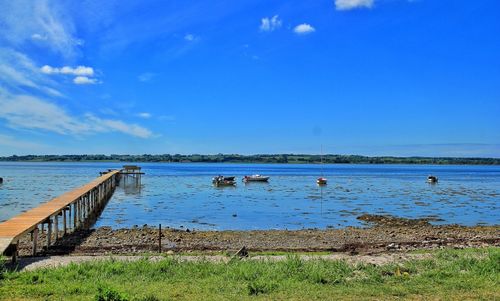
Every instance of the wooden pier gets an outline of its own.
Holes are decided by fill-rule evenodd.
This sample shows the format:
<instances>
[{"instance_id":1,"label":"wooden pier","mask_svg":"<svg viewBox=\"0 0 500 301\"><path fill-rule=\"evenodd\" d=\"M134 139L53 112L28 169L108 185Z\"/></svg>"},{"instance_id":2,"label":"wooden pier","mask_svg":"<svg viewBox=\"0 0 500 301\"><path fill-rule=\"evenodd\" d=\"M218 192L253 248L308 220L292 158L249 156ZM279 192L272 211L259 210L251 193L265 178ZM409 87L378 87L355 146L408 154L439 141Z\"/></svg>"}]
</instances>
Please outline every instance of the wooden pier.
<instances>
[{"instance_id":1,"label":"wooden pier","mask_svg":"<svg viewBox=\"0 0 500 301\"><path fill-rule=\"evenodd\" d=\"M46 246L48 247L61 236L85 226L89 220L99 214L112 194L121 176L121 170L109 170L93 181L81 187L66 193L47 202L35 208L20 214L0 224L0 255L4 254L8 256L12 256L13 261L17 259L18 250L17 246L20 238L30 232L33 245L32 253L34 257L37 253L37 243L39 232L46 228L47 235Z\"/></svg>"},{"instance_id":2,"label":"wooden pier","mask_svg":"<svg viewBox=\"0 0 500 301\"><path fill-rule=\"evenodd\" d=\"M124 165L123 168L120 173L123 176L124 184L126 184L129 178L133 180L136 185L140 185L141 183L141 179L143 174L145 173L141 172L141 167L134 165Z\"/></svg>"}]
</instances>

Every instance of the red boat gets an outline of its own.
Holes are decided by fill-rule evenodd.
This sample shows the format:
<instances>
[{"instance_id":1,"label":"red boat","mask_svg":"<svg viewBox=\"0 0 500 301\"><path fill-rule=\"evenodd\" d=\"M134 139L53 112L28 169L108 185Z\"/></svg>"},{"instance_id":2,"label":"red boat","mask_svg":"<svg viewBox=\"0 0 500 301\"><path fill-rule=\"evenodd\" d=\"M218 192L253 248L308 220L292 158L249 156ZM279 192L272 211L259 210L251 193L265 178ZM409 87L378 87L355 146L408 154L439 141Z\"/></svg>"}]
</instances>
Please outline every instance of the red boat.
<instances>
[{"instance_id":1,"label":"red boat","mask_svg":"<svg viewBox=\"0 0 500 301\"><path fill-rule=\"evenodd\" d=\"M317 184L320 185L326 185L327 183L327 179L323 177L321 177L317 179Z\"/></svg>"}]
</instances>

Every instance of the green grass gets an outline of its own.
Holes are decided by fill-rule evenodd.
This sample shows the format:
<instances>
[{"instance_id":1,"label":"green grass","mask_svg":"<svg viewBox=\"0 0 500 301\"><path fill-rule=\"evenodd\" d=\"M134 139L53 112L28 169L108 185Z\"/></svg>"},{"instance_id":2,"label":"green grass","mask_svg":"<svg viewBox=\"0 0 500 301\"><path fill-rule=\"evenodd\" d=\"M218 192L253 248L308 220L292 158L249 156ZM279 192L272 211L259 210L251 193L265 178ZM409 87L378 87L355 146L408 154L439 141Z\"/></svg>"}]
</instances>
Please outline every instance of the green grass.
<instances>
[{"instance_id":1,"label":"green grass","mask_svg":"<svg viewBox=\"0 0 500 301\"><path fill-rule=\"evenodd\" d=\"M135 262L125 262L110 260L94 263L73 264L65 267L38 270L29 272L4 272L0 284L0 299L5 300L209 300L324 300L346 299L350 300L379 299L482 299L487 300L500 299L500 248L466 250L449 250L437 252L430 259L416 260L404 263L379 266L364 264L351 265L343 261L330 261L318 260L304 261L292 255L283 261L274 262L234 260L228 263L192 262L180 262L170 257L155 263L146 259Z\"/></svg>"}]
</instances>

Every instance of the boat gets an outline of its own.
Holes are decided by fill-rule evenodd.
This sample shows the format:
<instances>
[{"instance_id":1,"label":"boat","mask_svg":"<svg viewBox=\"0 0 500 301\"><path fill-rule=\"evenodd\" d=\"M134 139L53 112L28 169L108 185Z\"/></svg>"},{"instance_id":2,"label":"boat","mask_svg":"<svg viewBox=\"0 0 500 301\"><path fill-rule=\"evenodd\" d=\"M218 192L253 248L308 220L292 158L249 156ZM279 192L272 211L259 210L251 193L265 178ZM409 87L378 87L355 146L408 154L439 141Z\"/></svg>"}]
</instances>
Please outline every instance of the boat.
<instances>
[{"instance_id":1,"label":"boat","mask_svg":"<svg viewBox=\"0 0 500 301\"><path fill-rule=\"evenodd\" d=\"M326 185L327 183L327 179L323 177L319 177L321 178L318 178L316 182L317 182L318 185Z\"/></svg>"},{"instance_id":2,"label":"boat","mask_svg":"<svg viewBox=\"0 0 500 301\"><path fill-rule=\"evenodd\" d=\"M250 176L244 176L243 181L246 182L268 182L268 181L270 177L268 176L256 175L252 175Z\"/></svg>"},{"instance_id":3,"label":"boat","mask_svg":"<svg viewBox=\"0 0 500 301\"><path fill-rule=\"evenodd\" d=\"M437 183L438 181L438 177L431 175L430 174L427 178L427 182L432 183Z\"/></svg>"},{"instance_id":4,"label":"boat","mask_svg":"<svg viewBox=\"0 0 500 301\"><path fill-rule=\"evenodd\" d=\"M235 177L225 177L220 175L213 178L212 181L213 184L218 187L223 186L236 186Z\"/></svg>"}]
</instances>

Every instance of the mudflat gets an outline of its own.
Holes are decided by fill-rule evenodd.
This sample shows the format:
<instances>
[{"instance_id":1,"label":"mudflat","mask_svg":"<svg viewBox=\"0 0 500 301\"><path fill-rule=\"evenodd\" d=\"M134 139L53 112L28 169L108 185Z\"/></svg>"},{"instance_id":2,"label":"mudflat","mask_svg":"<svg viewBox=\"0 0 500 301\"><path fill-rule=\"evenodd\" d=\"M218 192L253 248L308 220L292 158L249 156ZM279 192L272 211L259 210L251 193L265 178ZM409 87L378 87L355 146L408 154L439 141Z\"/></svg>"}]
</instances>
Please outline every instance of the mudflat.
<instances>
[{"instance_id":1,"label":"mudflat","mask_svg":"<svg viewBox=\"0 0 500 301\"><path fill-rule=\"evenodd\" d=\"M500 225L486 226L433 225L427 219L407 219L390 216L370 215L363 215L358 218L372 225L364 228L349 227L341 229L308 229L291 231L287 230L239 231L199 231L187 229L161 229L161 251L172 253L188 253L193 252L210 254L236 251L244 247L250 252L341 252L351 254L374 254L388 252L402 252L423 249L456 248L500 246ZM113 229L106 227L78 231L65 236L47 250L42 248L45 241L44 234L40 235L39 244L40 255L70 254L78 255L130 254L153 253L159 252L159 229L152 227L144 226L127 229ZM32 245L29 235L20 241L20 256L30 255Z\"/></svg>"}]
</instances>

